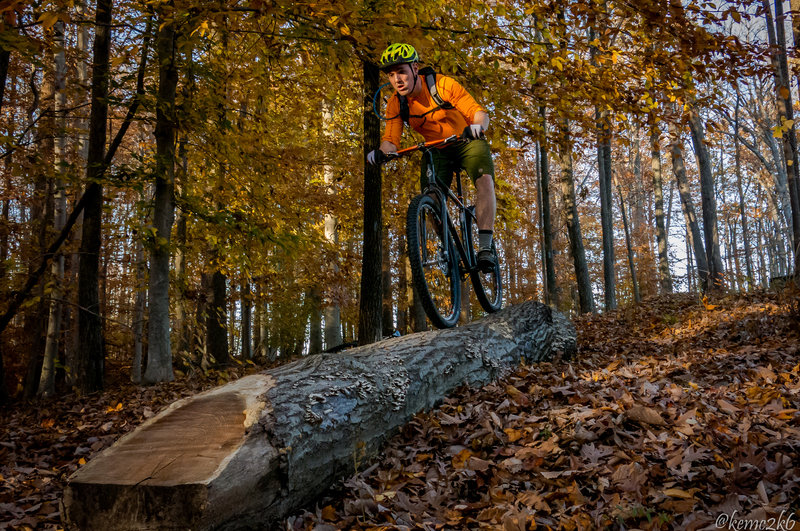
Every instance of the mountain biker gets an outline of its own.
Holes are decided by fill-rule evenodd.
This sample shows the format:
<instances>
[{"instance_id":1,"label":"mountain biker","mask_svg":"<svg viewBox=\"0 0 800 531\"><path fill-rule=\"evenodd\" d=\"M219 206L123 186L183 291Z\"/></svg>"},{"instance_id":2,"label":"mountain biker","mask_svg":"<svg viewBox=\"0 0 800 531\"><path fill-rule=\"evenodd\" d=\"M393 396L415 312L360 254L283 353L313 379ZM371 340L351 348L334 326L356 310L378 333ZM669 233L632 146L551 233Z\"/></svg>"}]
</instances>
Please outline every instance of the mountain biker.
<instances>
[{"instance_id":1,"label":"mountain biker","mask_svg":"<svg viewBox=\"0 0 800 531\"><path fill-rule=\"evenodd\" d=\"M432 151L437 181L449 188L454 172L463 167L477 189L476 214L479 236L478 267L485 272L493 270L497 263L495 254L491 250L496 204L494 188L494 168L489 146L484 134L489 124L489 115L457 81L441 74L436 74L435 87L442 99L451 105L437 105L433 98L427 85L419 74L419 55L412 45L396 43L389 46L380 57L379 68L387 75L395 93L388 101L386 111L387 121L380 148L368 153L369 164L380 164L385 158L385 154L397 152L404 123L401 117L399 95L404 96L408 103L408 124L428 142L460 134L473 141L453 144ZM423 158L420 181L423 189L426 183L427 158Z\"/></svg>"}]
</instances>

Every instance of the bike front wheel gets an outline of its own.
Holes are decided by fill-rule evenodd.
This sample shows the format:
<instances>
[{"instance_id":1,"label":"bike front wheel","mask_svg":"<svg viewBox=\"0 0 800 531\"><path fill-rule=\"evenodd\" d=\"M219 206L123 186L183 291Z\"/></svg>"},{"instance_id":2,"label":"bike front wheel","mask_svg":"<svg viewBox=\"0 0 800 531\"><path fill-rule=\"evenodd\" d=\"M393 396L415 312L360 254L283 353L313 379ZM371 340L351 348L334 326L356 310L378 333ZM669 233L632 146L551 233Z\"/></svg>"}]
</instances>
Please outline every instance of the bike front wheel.
<instances>
[{"instance_id":1,"label":"bike front wheel","mask_svg":"<svg viewBox=\"0 0 800 531\"><path fill-rule=\"evenodd\" d=\"M491 271L485 272L481 271L476 267L469 273L475 290L475 294L482 308L488 313L492 313L498 311L502 306L502 282L499 255L497 249L497 243L494 239L492 242L492 251L495 255L496 261L495 267ZM471 241L473 252L476 257L479 250L479 245L477 221L474 215L468 215L470 225ZM468 208L474 214L474 206Z\"/></svg>"},{"instance_id":2,"label":"bike front wheel","mask_svg":"<svg viewBox=\"0 0 800 531\"><path fill-rule=\"evenodd\" d=\"M444 240L443 231L444 224L437 201L427 195L418 195L411 201L407 215L407 232L408 252L414 286L427 316L436 328L449 328L454 326L458 320L460 311L460 279L457 256L452 238L448 233L447 241Z\"/></svg>"}]
</instances>

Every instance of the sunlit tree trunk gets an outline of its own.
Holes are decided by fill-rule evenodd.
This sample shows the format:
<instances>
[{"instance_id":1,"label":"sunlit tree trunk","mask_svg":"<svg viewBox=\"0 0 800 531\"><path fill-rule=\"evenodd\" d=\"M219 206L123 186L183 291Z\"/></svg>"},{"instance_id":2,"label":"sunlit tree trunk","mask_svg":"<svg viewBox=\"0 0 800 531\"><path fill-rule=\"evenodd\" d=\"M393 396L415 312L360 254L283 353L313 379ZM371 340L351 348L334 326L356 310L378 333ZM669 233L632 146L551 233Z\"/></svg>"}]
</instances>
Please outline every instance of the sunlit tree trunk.
<instances>
[{"instance_id":1,"label":"sunlit tree trunk","mask_svg":"<svg viewBox=\"0 0 800 531\"><path fill-rule=\"evenodd\" d=\"M683 212L689 228L691 240L701 291L706 292L708 281L708 268L705 251L703 247L702 237L699 228L687 178L680 136L675 125L671 122L669 127L672 138L672 142L670 147L673 171L678 185Z\"/></svg>"},{"instance_id":2,"label":"sunlit tree trunk","mask_svg":"<svg viewBox=\"0 0 800 531\"><path fill-rule=\"evenodd\" d=\"M55 194L55 204L54 229L56 233L60 233L66 222L66 193L64 181L62 177L66 160L66 94L65 90L66 70L64 31L64 21L59 21L53 26L54 54L54 112L56 123L54 150ZM52 396L55 391L55 370L60 341L64 286L65 261L63 253L59 252L52 263L53 289L50 296L50 305L43 365L39 381L38 394L44 396Z\"/></svg>"},{"instance_id":3,"label":"sunlit tree trunk","mask_svg":"<svg viewBox=\"0 0 800 531\"><path fill-rule=\"evenodd\" d=\"M717 218L717 210L714 181L712 173L710 158L706 144L702 121L696 110L692 109L689 113L689 125L698 165L700 176L704 238L708 266L709 288L718 289L723 288L723 277L724 273L721 256Z\"/></svg>"},{"instance_id":4,"label":"sunlit tree trunk","mask_svg":"<svg viewBox=\"0 0 800 531\"><path fill-rule=\"evenodd\" d=\"M382 256L382 237L381 174L380 167L367 164L366 157L369 152L378 148L380 141L380 122L371 109L373 96L380 86L380 72L377 65L369 61L363 61L363 69L364 91L363 96L363 114L364 136L363 140L364 188L363 204L364 212L364 237L361 276L358 333L358 345L366 345L380 340L382 329L382 304L383 296L381 268Z\"/></svg>"},{"instance_id":5,"label":"sunlit tree trunk","mask_svg":"<svg viewBox=\"0 0 800 531\"><path fill-rule=\"evenodd\" d=\"M327 296L323 311L324 321L324 345L327 350L343 343L342 333L341 310L339 301L329 296ZM338 234L338 217L327 211L324 216L324 238L337 250L339 245ZM322 115L325 134L329 137L334 137L333 125L332 106L326 99L323 103ZM334 174L332 165L326 164L323 168L323 175L326 191L330 195L334 195ZM338 256L334 260L331 267L335 273L339 273Z\"/></svg>"},{"instance_id":6,"label":"sunlit tree trunk","mask_svg":"<svg viewBox=\"0 0 800 531\"><path fill-rule=\"evenodd\" d=\"M33 101L41 107L29 110L32 118L34 112L39 111L35 137L36 153L31 159L35 161L33 183L33 195L30 206L30 219L28 225L31 231L30 243L31 259L28 266L28 274L32 275L38 264L38 256L43 256L48 244L48 233L53 224L54 184L53 179L55 116L54 111L55 89L55 69L52 61L48 61L45 65L38 97ZM35 297L32 305L24 310L24 342L23 351L27 356L27 367L24 384L24 398L29 399L36 395L40 380L46 343L49 304L45 295L45 281L40 281L34 289ZM53 43L48 41L45 48L50 49ZM32 80L31 89L35 88Z\"/></svg>"},{"instance_id":7,"label":"sunlit tree trunk","mask_svg":"<svg viewBox=\"0 0 800 531\"><path fill-rule=\"evenodd\" d=\"M651 164L655 202L655 209L656 231L658 254L658 269L659 285L662 293L672 293L673 289L668 259L668 239L664 216L663 199L663 179L660 152L660 132L657 123L650 123Z\"/></svg>"},{"instance_id":8,"label":"sunlit tree trunk","mask_svg":"<svg viewBox=\"0 0 800 531\"><path fill-rule=\"evenodd\" d=\"M148 300L148 350L147 363L143 378L144 383L149 384L174 380L170 332L170 242L175 213L175 156L177 127L175 109L178 74L175 53L176 25L173 3L169 1L158 9L158 19L157 54L159 66L159 79L156 112L155 138L156 142L156 164L153 221L155 241L151 242Z\"/></svg>"},{"instance_id":9,"label":"sunlit tree trunk","mask_svg":"<svg viewBox=\"0 0 800 531\"><path fill-rule=\"evenodd\" d=\"M581 313L595 312L594 303L591 290L591 286L586 259L576 200L572 158L572 147L568 123L565 119L560 123L559 162L562 171L561 180L561 185L570 249L575 270Z\"/></svg>"},{"instance_id":10,"label":"sunlit tree trunk","mask_svg":"<svg viewBox=\"0 0 800 531\"><path fill-rule=\"evenodd\" d=\"M79 255L78 290L78 333L80 348L75 354L75 380L78 388L85 393L103 388L104 364L105 358L104 351L103 326L100 310L98 288L99 257L102 232L103 188L100 179L105 152L109 78L109 53L110 49L112 0L97 0L93 54L92 87L87 165L87 188L85 193L88 197L83 219L81 245Z\"/></svg>"}]
</instances>

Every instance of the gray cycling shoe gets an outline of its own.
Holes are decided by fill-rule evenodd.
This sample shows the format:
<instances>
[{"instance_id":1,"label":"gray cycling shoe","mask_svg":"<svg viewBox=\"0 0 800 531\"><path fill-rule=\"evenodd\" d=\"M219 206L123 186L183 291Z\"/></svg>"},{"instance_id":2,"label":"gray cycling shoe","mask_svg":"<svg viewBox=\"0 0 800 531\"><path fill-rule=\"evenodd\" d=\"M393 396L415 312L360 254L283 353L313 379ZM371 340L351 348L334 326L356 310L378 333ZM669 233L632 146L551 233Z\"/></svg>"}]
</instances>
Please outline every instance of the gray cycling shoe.
<instances>
[{"instance_id":1,"label":"gray cycling shoe","mask_svg":"<svg viewBox=\"0 0 800 531\"><path fill-rule=\"evenodd\" d=\"M495 254L492 250L488 249L483 249L478 252L477 257L477 262L478 268L481 272L486 273L492 273L497 265L497 259Z\"/></svg>"}]
</instances>

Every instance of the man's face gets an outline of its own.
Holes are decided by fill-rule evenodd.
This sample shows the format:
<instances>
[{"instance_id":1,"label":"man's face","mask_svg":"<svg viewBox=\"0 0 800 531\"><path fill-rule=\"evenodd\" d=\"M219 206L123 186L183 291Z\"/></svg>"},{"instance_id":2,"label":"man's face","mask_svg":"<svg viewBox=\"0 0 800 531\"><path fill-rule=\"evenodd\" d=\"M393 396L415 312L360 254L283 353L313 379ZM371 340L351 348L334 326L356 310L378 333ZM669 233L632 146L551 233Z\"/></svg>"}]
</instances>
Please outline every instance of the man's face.
<instances>
[{"instance_id":1,"label":"man's face","mask_svg":"<svg viewBox=\"0 0 800 531\"><path fill-rule=\"evenodd\" d=\"M406 96L412 92L414 88L414 82L415 76L418 70L418 66L415 62L414 64L404 64L396 65L387 69L386 73L393 88L402 96Z\"/></svg>"}]
</instances>

